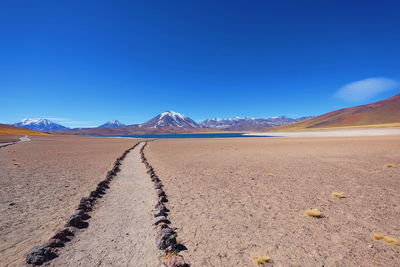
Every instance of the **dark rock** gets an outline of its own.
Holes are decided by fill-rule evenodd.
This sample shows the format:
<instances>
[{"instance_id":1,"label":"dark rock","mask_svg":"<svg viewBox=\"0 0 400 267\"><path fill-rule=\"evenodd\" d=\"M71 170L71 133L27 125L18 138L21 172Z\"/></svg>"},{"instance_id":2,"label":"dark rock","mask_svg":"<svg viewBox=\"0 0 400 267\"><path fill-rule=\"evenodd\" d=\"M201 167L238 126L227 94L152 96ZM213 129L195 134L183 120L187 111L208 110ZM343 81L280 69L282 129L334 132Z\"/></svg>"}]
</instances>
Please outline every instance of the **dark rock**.
<instances>
[{"instance_id":1,"label":"dark rock","mask_svg":"<svg viewBox=\"0 0 400 267\"><path fill-rule=\"evenodd\" d=\"M118 166L114 166L112 170L114 174L115 173L116 173L120 171L120 168Z\"/></svg>"},{"instance_id":2,"label":"dark rock","mask_svg":"<svg viewBox=\"0 0 400 267\"><path fill-rule=\"evenodd\" d=\"M175 234L175 231L166 224L165 225L165 226L160 229L160 233L171 234Z\"/></svg>"},{"instance_id":3,"label":"dark rock","mask_svg":"<svg viewBox=\"0 0 400 267\"><path fill-rule=\"evenodd\" d=\"M95 191L99 194L104 194L105 192L104 188L102 187L97 186Z\"/></svg>"},{"instance_id":4,"label":"dark rock","mask_svg":"<svg viewBox=\"0 0 400 267\"><path fill-rule=\"evenodd\" d=\"M156 241L156 245L160 250L164 250L168 248L169 247L174 247L176 244L176 238L174 234L166 233L162 232L157 236Z\"/></svg>"},{"instance_id":5,"label":"dark rock","mask_svg":"<svg viewBox=\"0 0 400 267\"><path fill-rule=\"evenodd\" d=\"M169 222L167 218L164 216L159 216L157 217L153 220L153 224L156 225L162 222L166 223Z\"/></svg>"},{"instance_id":6,"label":"dark rock","mask_svg":"<svg viewBox=\"0 0 400 267\"><path fill-rule=\"evenodd\" d=\"M165 196L165 192L161 189L156 189L156 192L157 196L161 197L159 196Z\"/></svg>"},{"instance_id":7,"label":"dark rock","mask_svg":"<svg viewBox=\"0 0 400 267\"><path fill-rule=\"evenodd\" d=\"M81 209L82 210L78 210L73 214L83 216L87 213L85 211Z\"/></svg>"},{"instance_id":8,"label":"dark rock","mask_svg":"<svg viewBox=\"0 0 400 267\"><path fill-rule=\"evenodd\" d=\"M43 264L46 261L52 258L54 254L52 253L50 248L41 246L33 248L26 256L26 261L28 264L39 265Z\"/></svg>"},{"instance_id":9,"label":"dark rock","mask_svg":"<svg viewBox=\"0 0 400 267\"><path fill-rule=\"evenodd\" d=\"M155 210L161 210L159 211L169 212L169 210L162 202L158 202L155 206Z\"/></svg>"},{"instance_id":10,"label":"dark rock","mask_svg":"<svg viewBox=\"0 0 400 267\"><path fill-rule=\"evenodd\" d=\"M47 247L54 248L58 247L62 247L64 246L64 242L62 240L58 239L51 239L47 241L44 246Z\"/></svg>"},{"instance_id":11,"label":"dark rock","mask_svg":"<svg viewBox=\"0 0 400 267\"><path fill-rule=\"evenodd\" d=\"M99 195L98 192L94 191L93 190L90 194L91 197L97 197Z\"/></svg>"},{"instance_id":12,"label":"dark rock","mask_svg":"<svg viewBox=\"0 0 400 267\"><path fill-rule=\"evenodd\" d=\"M163 187L162 183L160 182L155 182L154 187L156 189L162 189Z\"/></svg>"},{"instance_id":13,"label":"dark rock","mask_svg":"<svg viewBox=\"0 0 400 267\"><path fill-rule=\"evenodd\" d=\"M82 221L82 216L80 215L75 214L71 216L70 216L66 224L65 225L66 227L71 226L77 227Z\"/></svg>"},{"instance_id":14,"label":"dark rock","mask_svg":"<svg viewBox=\"0 0 400 267\"><path fill-rule=\"evenodd\" d=\"M58 239L64 241L68 241L71 240L67 237L72 236L75 234L69 229L67 227L66 229L60 230L50 239Z\"/></svg>"},{"instance_id":15,"label":"dark rock","mask_svg":"<svg viewBox=\"0 0 400 267\"><path fill-rule=\"evenodd\" d=\"M167 211L167 209L163 203L159 202L155 205L154 209L155 207L156 210L160 210Z\"/></svg>"},{"instance_id":16,"label":"dark rock","mask_svg":"<svg viewBox=\"0 0 400 267\"><path fill-rule=\"evenodd\" d=\"M88 212L92 210L91 205L89 204L79 204L78 208L76 209L80 210L84 210L82 211Z\"/></svg>"},{"instance_id":17,"label":"dark rock","mask_svg":"<svg viewBox=\"0 0 400 267\"><path fill-rule=\"evenodd\" d=\"M11 202L10 201L9 206L13 206L17 204L15 202Z\"/></svg>"},{"instance_id":18,"label":"dark rock","mask_svg":"<svg viewBox=\"0 0 400 267\"><path fill-rule=\"evenodd\" d=\"M167 227L169 227L167 223L163 222L160 223L156 226L159 227L161 229Z\"/></svg>"},{"instance_id":19,"label":"dark rock","mask_svg":"<svg viewBox=\"0 0 400 267\"><path fill-rule=\"evenodd\" d=\"M82 199L81 197L80 203L82 204L86 204L91 202L91 199L87 197L83 197Z\"/></svg>"},{"instance_id":20,"label":"dark rock","mask_svg":"<svg viewBox=\"0 0 400 267\"><path fill-rule=\"evenodd\" d=\"M165 216L169 215L163 210L155 210L154 213L154 217Z\"/></svg>"},{"instance_id":21,"label":"dark rock","mask_svg":"<svg viewBox=\"0 0 400 267\"><path fill-rule=\"evenodd\" d=\"M159 196L159 201L162 202L168 202L168 200L166 196L161 196L160 198Z\"/></svg>"},{"instance_id":22,"label":"dark rock","mask_svg":"<svg viewBox=\"0 0 400 267\"><path fill-rule=\"evenodd\" d=\"M101 181L97 186L105 189L109 188L108 183L107 181Z\"/></svg>"}]
</instances>

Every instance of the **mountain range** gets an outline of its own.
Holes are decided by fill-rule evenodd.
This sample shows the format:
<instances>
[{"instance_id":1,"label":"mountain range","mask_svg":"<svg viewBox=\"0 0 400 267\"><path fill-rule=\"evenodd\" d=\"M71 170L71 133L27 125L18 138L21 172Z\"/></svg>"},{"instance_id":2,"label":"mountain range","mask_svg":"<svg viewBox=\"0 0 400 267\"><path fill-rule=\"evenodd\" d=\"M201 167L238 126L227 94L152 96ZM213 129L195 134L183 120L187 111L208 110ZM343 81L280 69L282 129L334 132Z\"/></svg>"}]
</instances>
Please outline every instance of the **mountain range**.
<instances>
[{"instance_id":1,"label":"mountain range","mask_svg":"<svg viewBox=\"0 0 400 267\"><path fill-rule=\"evenodd\" d=\"M235 118L219 118L207 119L198 123L186 116L180 113L172 111L166 111L145 122L140 124L126 125L116 120L112 120L94 128L79 128L71 129L46 119L26 119L12 125L40 131L52 132L58 134L105 134L103 135L113 134L117 135L130 134L182 133L221 131L257 131L280 130L294 130L298 129L340 127L357 126L379 124L400 123L400 94L390 98L370 104L337 110L315 117L289 118L285 116L265 118L233 117Z\"/></svg>"},{"instance_id":2,"label":"mountain range","mask_svg":"<svg viewBox=\"0 0 400 267\"><path fill-rule=\"evenodd\" d=\"M198 123L183 114L173 111L166 111L143 123L131 125L126 125L116 120L111 120L95 128L79 128L71 129L46 119L26 119L12 125L42 131L49 131L61 134L122 134L145 133L165 133L188 132L199 131L203 132L219 130L220 131L242 131L255 130L299 121L299 119L294 119L283 116L270 118L243 118L237 117L229 119L208 119Z\"/></svg>"},{"instance_id":3,"label":"mountain range","mask_svg":"<svg viewBox=\"0 0 400 267\"><path fill-rule=\"evenodd\" d=\"M126 125L122 123L117 120L110 120L103 124L97 127L97 128L101 128L110 127L112 128L125 126Z\"/></svg>"},{"instance_id":4,"label":"mountain range","mask_svg":"<svg viewBox=\"0 0 400 267\"><path fill-rule=\"evenodd\" d=\"M12 125L13 126L21 127L33 130L40 131L52 131L65 130L69 128L53 122L47 119L24 119Z\"/></svg>"},{"instance_id":5,"label":"mountain range","mask_svg":"<svg viewBox=\"0 0 400 267\"><path fill-rule=\"evenodd\" d=\"M312 117L304 117L293 119L295 118L289 118L285 116L278 116L280 117L262 118L238 117L226 119L218 118L204 120L200 125L207 128L212 128L229 131L238 131L257 130L269 127L279 126L288 124L307 119Z\"/></svg>"}]
</instances>

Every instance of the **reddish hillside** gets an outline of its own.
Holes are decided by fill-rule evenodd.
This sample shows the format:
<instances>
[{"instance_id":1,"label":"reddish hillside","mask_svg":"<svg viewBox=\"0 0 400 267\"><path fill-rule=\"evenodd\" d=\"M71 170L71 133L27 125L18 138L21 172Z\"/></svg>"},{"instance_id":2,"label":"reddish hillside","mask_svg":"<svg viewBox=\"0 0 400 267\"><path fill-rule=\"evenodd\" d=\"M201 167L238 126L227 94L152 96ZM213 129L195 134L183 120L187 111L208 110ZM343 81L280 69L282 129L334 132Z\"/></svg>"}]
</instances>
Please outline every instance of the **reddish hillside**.
<instances>
[{"instance_id":1,"label":"reddish hillside","mask_svg":"<svg viewBox=\"0 0 400 267\"><path fill-rule=\"evenodd\" d=\"M0 124L0 135L8 135L12 136L27 135L48 135L47 133L36 131L20 127L17 127L4 124Z\"/></svg>"},{"instance_id":2,"label":"reddish hillside","mask_svg":"<svg viewBox=\"0 0 400 267\"><path fill-rule=\"evenodd\" d=\"M370 104L348 108L337 110L303 121L280 127L275 127L267 130L291 130L313 128L321 128L354 126L373 125L381 124L400 123L400 94L382 101L381 101Z\"/></svg>"}]
</instances>

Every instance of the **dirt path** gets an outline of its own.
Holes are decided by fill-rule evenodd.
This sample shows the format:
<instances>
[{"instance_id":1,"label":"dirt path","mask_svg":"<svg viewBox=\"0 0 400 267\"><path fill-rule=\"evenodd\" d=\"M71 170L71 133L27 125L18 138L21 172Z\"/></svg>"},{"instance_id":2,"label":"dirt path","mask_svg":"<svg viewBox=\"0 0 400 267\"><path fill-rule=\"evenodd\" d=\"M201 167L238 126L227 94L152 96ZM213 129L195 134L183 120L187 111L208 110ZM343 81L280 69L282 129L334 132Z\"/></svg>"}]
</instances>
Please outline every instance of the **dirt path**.
<instances>
[{"instance_id":1,"label":"dirt path","mask_svg":"<svg viewBox=\"0 0 400 267\"><path fill-rule=\"evenodd\" d=\"M4 143L0 143L0 148L3 147L15 144L21 142L28 142L32 140L26 135L23 137L19 137L19 141L9 142Z\"/></svg>"},{"instance_id":2,"label":"dirt path","mask_svg":"<svg viewBox=\"0 0 400 267\"><path fill-rule=\"evenodd\" d=\"M156 200L155 194L145 168L140 158L140 149L145 143L141 143L127 155L122 164L121 170L113 181L108 191L96 206L95 210L89 215L93 216L89 221L89 227L79 232L73 240L60 250L60 256L50 262L50 266L160 266L160 254L155 244L156 230L152 225L152 218L151 211Z\"/></svg>"}]
</instances>

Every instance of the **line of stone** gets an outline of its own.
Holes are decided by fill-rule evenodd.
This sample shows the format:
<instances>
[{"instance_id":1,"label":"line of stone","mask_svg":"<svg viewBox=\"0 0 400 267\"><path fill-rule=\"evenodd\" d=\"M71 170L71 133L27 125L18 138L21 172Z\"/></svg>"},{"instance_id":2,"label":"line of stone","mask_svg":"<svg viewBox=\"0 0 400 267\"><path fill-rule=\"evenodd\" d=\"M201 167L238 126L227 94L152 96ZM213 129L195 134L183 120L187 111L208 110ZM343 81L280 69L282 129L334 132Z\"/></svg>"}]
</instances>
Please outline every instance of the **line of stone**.
<instances>
[{"instance_id":1,"label":"line of stone","mask_svg":"<svg viewBox=\"0 0 400 267\"><path fill-rule=\"evenodd\" d=\"M145 156L144 151L145 147L147 146L147 142L145 142L140 151L142 162L146 167L149 175L154 187L158 200L156 204L153 213L154 217L154 225L157 227L158 231L156 239L156 245L158 249L164 251L164 264L168 267L186 267L190 266L179 253L185 246L176 242L177 235L176 230L168 225L171 223L168 218L168 214L169 210L164 203L168 202L168 198L163 188L164 187L159 177L155 172L154 168L150 164Z\"/></svg>"},{"instance_id":2,"label":"line of stone","mask_svg":"<svg viewBox=\"0 0 400 267\"><path fill-rule=\"evenodd\" d=\"M96 189L90 192L89 196L82 198L74 214L69 217L63 229L56 232L44 245L33 248L26 256L26 263L34 265L40 265L47 261L51 260L58 257L58 249L65 246L65 243L71 241L72 237L75 236L76 229L82 229L87 228L89 224L87 221L91 217L87 214L92 211L97 199L102 197L110 187L110 183L120 170L120 166L122 161L131 150L138 146L141 142L139 142L132 147L126 150L121 156L117 158L112 169L107 174L105 179L97 184Z\"/></svg>"}]
</instances>

